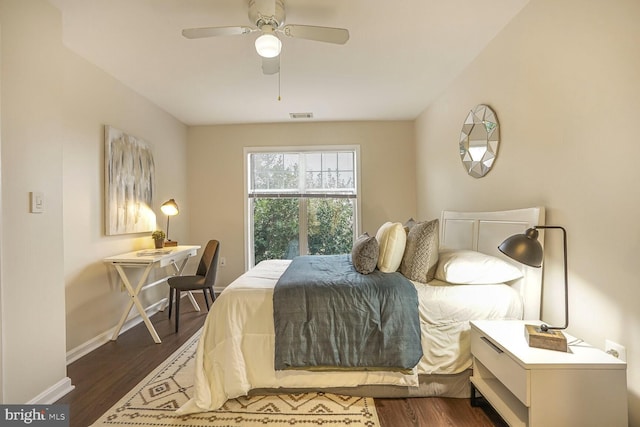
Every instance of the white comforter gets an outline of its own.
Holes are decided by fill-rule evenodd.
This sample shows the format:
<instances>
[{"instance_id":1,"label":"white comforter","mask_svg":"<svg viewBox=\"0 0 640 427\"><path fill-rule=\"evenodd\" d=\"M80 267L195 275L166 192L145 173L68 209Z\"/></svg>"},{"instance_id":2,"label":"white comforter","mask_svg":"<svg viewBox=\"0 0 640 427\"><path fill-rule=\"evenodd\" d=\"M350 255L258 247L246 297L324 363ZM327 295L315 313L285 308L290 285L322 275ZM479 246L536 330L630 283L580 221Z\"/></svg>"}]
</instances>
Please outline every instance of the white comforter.
<instances>
[{"instance_id":1,"label":"white comforter","mask_svg":"<svg viewBox=\"0 0 640 427\"><path fill-rule=\"evenodd\" d=\"M523 310L521 299L517 292L506 285L465 285L453 286L437 281L428 284L414 283L419 294L422 337L423 357L411 375L394 372L368 371L313 372L309 371L274 371L273 289L279 277L289 264L288 260L271 260L262 262L229 285L216 300L207 318L197 349L193 397L178 411L182 413L202 412L219 408L227 399L245 395L253 388L310 388L353 387L365 384L388 384L406 386L418 386L418 374L452 374L461 372L471 366L468 320L475 319L521 319Z\"/></svg>"}]
</instances>

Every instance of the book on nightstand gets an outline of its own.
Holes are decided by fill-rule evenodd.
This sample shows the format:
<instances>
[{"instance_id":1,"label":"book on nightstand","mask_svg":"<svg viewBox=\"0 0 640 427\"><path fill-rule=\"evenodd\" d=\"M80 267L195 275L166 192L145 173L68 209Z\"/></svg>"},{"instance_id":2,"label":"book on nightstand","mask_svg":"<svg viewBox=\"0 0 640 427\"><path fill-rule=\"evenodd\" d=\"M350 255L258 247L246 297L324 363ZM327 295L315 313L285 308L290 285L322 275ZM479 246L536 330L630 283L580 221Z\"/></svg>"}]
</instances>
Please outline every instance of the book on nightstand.
<instances>
[{"instance_id":1,"label":"book on nightstand","mask_svg":"<svg viewBox=\"0 0 640 427\"><path fill-rule=\"evenodd\" d=\"M531 325L525 325L525 337L530 347L533 347L558 351L567 352L568 350L567 340L565 336L561 331L553 330L542 331L539 326Z\"/></svg>"}]
</instances>

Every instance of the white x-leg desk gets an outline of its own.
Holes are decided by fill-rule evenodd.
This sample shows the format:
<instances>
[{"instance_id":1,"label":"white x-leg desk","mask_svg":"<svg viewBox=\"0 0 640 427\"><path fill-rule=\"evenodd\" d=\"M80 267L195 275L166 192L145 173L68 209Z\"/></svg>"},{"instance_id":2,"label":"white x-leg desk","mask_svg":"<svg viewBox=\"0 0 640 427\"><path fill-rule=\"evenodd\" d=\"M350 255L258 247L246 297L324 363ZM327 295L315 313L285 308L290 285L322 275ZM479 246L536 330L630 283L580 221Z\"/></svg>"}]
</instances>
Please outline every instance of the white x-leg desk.
<instances>
[{"instance_id":1,"label":"white x-leg desk","mask_svg":"<svg viewBox=\"0 0 640 427\"><path fill-rule=\"evenodd\" d=\"M104 261L113 265L118 273L126 290L131 298L112 336L112 340L116 340L134 304L143 320L153 339L157 343L162 343L144 308L139 299L139 293L143 290L164 282L170 277L176 275L181 275L189 258L196 255L200 246L177 246L172 248L141 250L105 258ZM148 284L146 282L151 271L155 267L163 267L173 266L174 273ZM128 267L144 270L135 288L131 283L125 270ZM188 295L193 305L199 312L199 307L190 292Z\"/></svg>"}]
</instances>

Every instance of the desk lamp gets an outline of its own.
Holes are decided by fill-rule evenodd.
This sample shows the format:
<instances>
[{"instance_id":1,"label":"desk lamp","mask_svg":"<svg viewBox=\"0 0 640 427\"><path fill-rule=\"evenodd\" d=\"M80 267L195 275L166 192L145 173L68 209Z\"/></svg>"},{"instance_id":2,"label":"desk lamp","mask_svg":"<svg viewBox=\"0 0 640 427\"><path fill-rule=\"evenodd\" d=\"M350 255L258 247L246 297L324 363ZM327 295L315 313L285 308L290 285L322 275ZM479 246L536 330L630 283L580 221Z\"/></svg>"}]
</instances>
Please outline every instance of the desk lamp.
<instances>
[{"instance_id":1,"label":"desk lamp","mask_svg":"<svg viewBox=\"0 0 640 427\"><path fill-rule=\"evenodd\" d=\"M525 325L525 333L529 346L567 352L568 350L566 337L559 331L567 328L569 322L568 299L567 245L567 234L565 228L558 226L544 226L540 225L527 229L524 234L517 234L510 237L500 244L498 249L507 256L523 264L533 267L541 268L543 260L543 250L538 238L539 234L538 229L558 229L563 231L564 253L565 317L565 324L561 327L543 324L539 326L529 325Z\"/></svg>"},{"instance_id":2,"label":"desk lamp","mask_svg":"<svg viewBox=\"0 0 640 427\"><path fill-rule=\"evenodd\" d=\"M163 246L177 246L177 241L173 241L169 239L169 222L170 216L178 215L179 211L177 204L173 198L172 198L161 205L161 210L167 217L167 240Z\"/></svg>"}]
</instances>

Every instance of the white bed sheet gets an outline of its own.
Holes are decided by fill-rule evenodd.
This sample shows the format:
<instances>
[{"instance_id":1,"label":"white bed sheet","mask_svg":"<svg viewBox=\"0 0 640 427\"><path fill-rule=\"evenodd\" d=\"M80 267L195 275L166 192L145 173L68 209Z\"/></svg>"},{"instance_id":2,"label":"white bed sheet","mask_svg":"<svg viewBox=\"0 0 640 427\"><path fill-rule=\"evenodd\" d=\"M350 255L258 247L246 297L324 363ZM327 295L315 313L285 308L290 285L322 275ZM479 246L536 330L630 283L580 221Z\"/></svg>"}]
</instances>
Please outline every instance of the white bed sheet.
<instances>
[{"instance_id":1,"label":"white bed sheet","mask_svg":"<svg viewBox=\"0 0 640 427\"><path fill-rule=\"evenodd\" d=\"M196 368L192 398L178 411L182 413L202 412L219 408L227 399L245 395L253 388L324 388L382 384L414 387L418 386L418 374L455 374L471 367L468 321L474 319L520 319L524 308L519 294L507 285L463 285L453 286L437 281L428 284L414 283L419 294L422 337L423 357L411 375L394 372L368 371L313 372L309 371L275 371L273 365L274 354L273 291L275 284L290 262L286 260L268 260L261 263L235 280L218 296L206 320L196 353Z\"/></svg>"}]
</instances>

